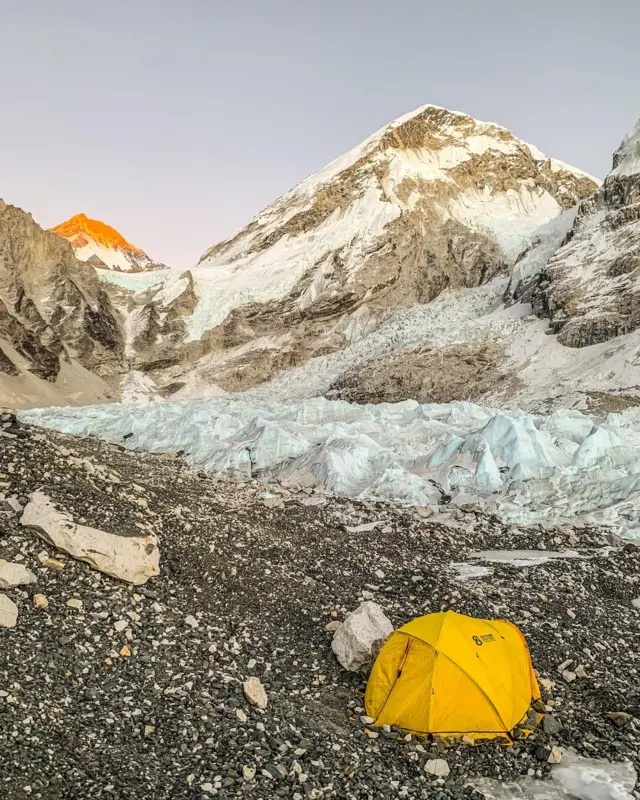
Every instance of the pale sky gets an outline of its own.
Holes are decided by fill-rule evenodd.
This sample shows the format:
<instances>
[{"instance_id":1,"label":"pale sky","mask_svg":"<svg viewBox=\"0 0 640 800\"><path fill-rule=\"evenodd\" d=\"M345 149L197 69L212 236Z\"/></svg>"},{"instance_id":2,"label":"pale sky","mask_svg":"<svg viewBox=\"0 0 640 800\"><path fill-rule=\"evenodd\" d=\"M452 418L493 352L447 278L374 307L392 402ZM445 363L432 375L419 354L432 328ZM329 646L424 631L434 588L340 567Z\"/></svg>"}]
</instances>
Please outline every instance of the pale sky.
<instances>
[{"instance_id":1,"label":"pale sky","mask_svg":"<svg viewBox=\"0 0 640 800\"><path fill-rule=\"evenodd\" d=\"M0 197L33 213L39 223L48 228L81 211L112 225L153 258L178 268L193 267L204 250L246 224L261 208L392 119L422 104L433 103L499 123L548 154L601 177L609 170L612 152L640 114L640 3L626 0L333 0L0 0Z\"/></svg>"}]
</instances>

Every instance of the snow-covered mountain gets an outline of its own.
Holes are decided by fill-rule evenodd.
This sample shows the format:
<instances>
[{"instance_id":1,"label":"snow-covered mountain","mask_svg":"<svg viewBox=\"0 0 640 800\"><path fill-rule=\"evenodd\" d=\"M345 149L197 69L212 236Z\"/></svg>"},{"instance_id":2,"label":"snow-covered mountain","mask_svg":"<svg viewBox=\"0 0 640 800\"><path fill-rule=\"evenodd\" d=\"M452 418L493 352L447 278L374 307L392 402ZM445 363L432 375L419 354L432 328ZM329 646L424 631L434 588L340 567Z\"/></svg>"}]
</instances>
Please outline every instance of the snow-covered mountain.
<instances>
[{"instance_id":1,"label":"snow-covered mountain","mask_svg":"<svg viewBox=\"0 0 640 800\"><path fill-rule=\"evenodd\" d=\"M102 222L88 218L85 214L79 214L52 228L54 232L70 241L78 259L89 263L96 268L113 270L123 272L138 272L163 268L164 265L156 263L141 249L128 242L118 231Z\"/></svg>"},{"instance_id":2,"label":"snow-covered mountain","mask_svg":"<svg viewBox=\"0 0 640 800\"><path fill-rule=\"evenodd\" d=\"M435 106L425 106L390 123L357 147L308 178L263 211L237 235L208 249L195 269L181 276L170 272L157 276L102 275L120 288L146 292L155 281L156 316L166 316L175 301L181 302L185 344L199 342L202 358L195 364L176 364L171 376L172 384L191 382L196 374L200 383L234 390L249 387L307 359L343 349L377 328L390 310L430 301L446 288L477 286L508 270L520 252L530 244L535 230L593 192L598 182L581 171L549 158L501 127ZM140 323L142 315L137 307L132 331L149 339ZM180 298L180 283L189 294L189 312Z\"/></svg>"}]
</instances>

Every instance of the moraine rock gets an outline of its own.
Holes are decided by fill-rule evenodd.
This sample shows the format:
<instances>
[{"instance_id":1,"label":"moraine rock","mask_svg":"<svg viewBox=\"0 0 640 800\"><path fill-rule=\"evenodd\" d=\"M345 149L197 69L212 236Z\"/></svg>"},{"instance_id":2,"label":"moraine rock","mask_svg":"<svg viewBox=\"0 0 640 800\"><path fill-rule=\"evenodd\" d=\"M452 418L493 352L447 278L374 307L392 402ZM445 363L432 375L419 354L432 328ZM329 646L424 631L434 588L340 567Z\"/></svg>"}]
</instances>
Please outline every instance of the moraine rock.
<instances>
[{"instance_id":1,"label":"moraine rock","mask_svg":"<svg viewBox=\"0 0 640 800\"><path fill-rule=\"evenodd\" d=\"M383 644L393 631L393 626L379 605L371 601L367 601L360 604L356 610L346 615L344 622L335 633L332 640L332 649L343 668L355 672L372 663Z\"/></svg>"},{"instance_id":2,"label":"moraine rock","mask_svg":"<svg viewBox=\"0 0 640 800\"><path fill-rule=\"evenodd\" d=\"M252 705L258 708L263 709L267 707L268 701L266 692L261 682L255 677L249 677L243 684L243 692L248 702Z\"/></svg>"},{"instance_id":3,"label":"moraine rock","mask_svg":"<svg viewBox=\"0 0 640 800\"><path fill-rule=\"evenodd\" d=\"M69 515L56 509L50 499L42 492L33 492L21 518L21 524L34 530L43 540L75 558L85 562L99 571L135 585L145 584L149 578L159 574L159 553L156 537L152 535L144 537L128 537L105 532L91 527L74 523Z\"/></svg>"},{"instance_id":4,"label":"moraine rock","mask_svg":"<svg viewBox=\"0 0 640 800\"><path fill-rule=\"evenodd\" d=\"M47 608L49 604L48 598L44 595L40 593L33 594L33 604L34 608L40 609Z\"/></svg>"},{"instance_id":5,"label":"moraine rock","mask_svg":"<svg viewBox=\"0 0 640 800\"><path fill-rule=\"evenodd\" d=\"M18 586L31 584L36 582L37 578L29 569L20 564L8 562L0 558L0 589L10 589Z\"/></svg>"},{"instance_id":6,"label":"moraine rock","mask_svg":"<svg viewBox=\"0 0 640 800\"><path fill-rule=\"evenodd\" d=\"M0 628L13 628L16 626L18 614L18 609L14 602L7 596L3 594L0 594Z\"/></svg>"},{"instance_id":7,"label":"moraine rock","mask_svg":"<svg viewBox=\"0 0 640 800\"><path fill-rule=\"evenodd\" d=\"M449 766L446 760L438 758L436 759L428 759L425 765L425 772L430 775L441 778L446 778L450 772Z\"/></svg>"}]
</instances>

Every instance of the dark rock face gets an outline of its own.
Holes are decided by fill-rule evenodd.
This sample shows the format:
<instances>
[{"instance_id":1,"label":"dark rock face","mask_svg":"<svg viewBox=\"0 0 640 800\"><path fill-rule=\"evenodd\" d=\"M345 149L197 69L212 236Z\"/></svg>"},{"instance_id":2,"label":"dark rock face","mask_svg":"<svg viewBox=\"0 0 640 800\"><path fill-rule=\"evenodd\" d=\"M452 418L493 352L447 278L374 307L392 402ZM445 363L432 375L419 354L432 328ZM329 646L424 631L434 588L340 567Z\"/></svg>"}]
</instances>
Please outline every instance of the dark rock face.
<instances>
[{"instance_id":1,"label":"dark rock face","mask_svg":"<svg viewBox=\"0 0 640 800\"><path fill-rule=\"evenodd\" d=\"M0 333L28 363L28 369L39 378L54 381L58 375L61 359L74 359L92 371L106 373L116 369L122 354L123 344L120 323L109 300L92 268L76 260L69 243L52 233L41 229L26 212L0 201ZM6 362L11 359L4 353L5 372L9 372ZM20 371L13 365L15 375Z\"/></svg>"},{"instance_id":2,"label":"dark rock face","mask_svg":"<svg viewBox=\"0 0 640 800\"><path fill-rule=\"evenodd\" d=\"M558 341L569 347L581 347L599 343L630 332L640 327L640 160L638 153L640 138L640 122L634 131L627 136L614 156L612 171L595 194L580 203L574 225L567 239L555 253L529 290L535 313L551 318L551 332L558 334Z\"/></svg>"}]
</instances>

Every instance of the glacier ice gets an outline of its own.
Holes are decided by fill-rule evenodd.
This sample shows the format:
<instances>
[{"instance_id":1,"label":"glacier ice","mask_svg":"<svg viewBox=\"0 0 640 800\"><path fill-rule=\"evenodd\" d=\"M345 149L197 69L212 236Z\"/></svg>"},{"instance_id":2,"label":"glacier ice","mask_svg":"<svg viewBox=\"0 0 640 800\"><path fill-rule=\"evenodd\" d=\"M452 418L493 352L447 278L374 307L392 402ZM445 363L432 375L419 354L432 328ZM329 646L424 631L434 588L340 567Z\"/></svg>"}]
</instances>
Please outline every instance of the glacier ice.
<instances>
[{"instance_id":1,"label":"glacier ice","mask_svg":"<svg viewBox=\"0 0 640 800\"><path fill-rule=\"evenodd\" d=\"M426 506L445 502L462 503L481 498L506 522L522 524L583 522L613 526L623 537L640 537L640 408L596 419L574 410L539 416L519 410L496 410L461 401L444 404L419 404L413 400L395 404L358 405L318 398L289 403L255 404L237 396L206 398L188 401L38 409L19 412L23 421L78 435L93 435L137 449L157 453L183 451L188 464L198 470L310 487L345 496Z\"/></svg>"},{"instance_id":2,"label":"glacier ice","mask_svg":"<svg viewBox=\"0 0 640 800\"><path fill-rule=\"evenodd\" d=\"M504 784L494 779L480 779L472 782L475 789L481 791L488 800L632 800L637 777L634 767L630 762L611 762L600 759L584 758L568 750L561 763L552 767L550 777L545 780L527 778L517 783Z\"/></svg>"}]
</instances>

